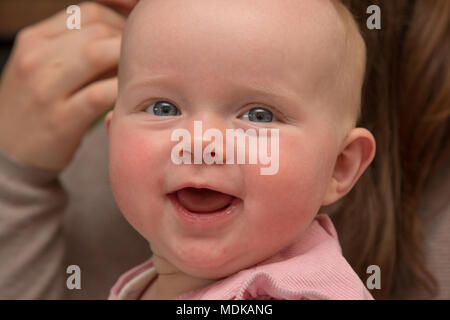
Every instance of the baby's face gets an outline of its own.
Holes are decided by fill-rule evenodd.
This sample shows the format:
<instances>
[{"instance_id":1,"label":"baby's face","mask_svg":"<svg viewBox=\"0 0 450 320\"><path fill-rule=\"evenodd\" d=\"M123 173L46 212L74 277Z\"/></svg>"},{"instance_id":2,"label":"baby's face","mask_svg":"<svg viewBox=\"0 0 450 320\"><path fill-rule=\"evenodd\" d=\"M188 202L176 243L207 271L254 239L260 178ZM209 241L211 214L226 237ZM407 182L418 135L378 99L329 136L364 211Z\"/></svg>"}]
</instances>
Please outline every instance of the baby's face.
<instances>
[{"instance_id":1,"label":"baby's face","mask_svg":"<svg viewBox=\"0 0 450 320\"><path fill-rule=\"evenodd\" d=\"M268 258L300 236L313 220L324 200L342 142L344 117L342 109L343 99L334 84L338 74L337 69L343 53L338 19L329 1L297 1L260 0L254 1L200 0L181 1L169 0L142 1L130 18L124 38L124 48L120 69L119 97L112 117L108 117L107 124L110 141L110 170L112 187L117 203L127 219L150 243L154 253L163 257L177 268L193 276L212 279L223 277ZM202 121L203 132L212 127L225 134L225 129L279 129L279 168L275 175L261 175L261 164L175 164L171 159L171 150L178 142L170 140L175 129L184 128L194 137L194 120ZM197 194L183 187L209 188L232 196ZM186 219L177 209L177 203L192 211L208 211ZM210 211L230 204L229 213L217 219ZM263 118L251 116L258 107Z\"/></svg>"}]
</instances>

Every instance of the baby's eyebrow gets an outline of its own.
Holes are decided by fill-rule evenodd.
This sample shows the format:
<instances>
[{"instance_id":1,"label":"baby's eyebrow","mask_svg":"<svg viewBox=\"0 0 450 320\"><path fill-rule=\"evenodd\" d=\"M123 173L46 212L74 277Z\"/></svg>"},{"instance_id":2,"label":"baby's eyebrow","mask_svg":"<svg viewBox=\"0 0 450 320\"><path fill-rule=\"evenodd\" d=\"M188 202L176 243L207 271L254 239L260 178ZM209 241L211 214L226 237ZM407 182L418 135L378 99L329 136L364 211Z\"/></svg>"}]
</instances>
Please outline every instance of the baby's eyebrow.
<instances>
[{"instance_id":1,"label":"baby's eyebrow","mask_svg":"<svg viewBox=\"0 0 450 320\"><path fill-rule=\"evenodd\" d=\"M299 105L301 100L302 100L299 92L287 85L279 85L275 83L264 83L260 81L234 81L226 81L226 86L229 88L229 92L237 96L243 96L250 95L259 99L266 99L274 103ZM168 74L163 74L159 75L153 75L141 78L131 81L125 86L126 90L135 90L139 89L143 90L151 87L166 90L172 90L178 88L182 88L182 83L179 79L179 77Z\"/></svg>"}]
</instances>

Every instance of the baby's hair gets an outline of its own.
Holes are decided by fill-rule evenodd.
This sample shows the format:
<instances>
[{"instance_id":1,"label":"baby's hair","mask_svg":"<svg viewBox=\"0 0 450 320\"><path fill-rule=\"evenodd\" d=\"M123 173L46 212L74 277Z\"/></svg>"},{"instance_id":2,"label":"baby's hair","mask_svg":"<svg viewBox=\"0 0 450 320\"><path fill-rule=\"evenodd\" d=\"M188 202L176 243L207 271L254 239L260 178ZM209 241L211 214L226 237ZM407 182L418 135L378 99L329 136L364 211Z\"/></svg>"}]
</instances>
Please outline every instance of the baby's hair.
<instances>
[{"instance_id":1,"label":"baby's hair","mask_svg":"<svg viewBox=\"0 0 450 320\"><path fill-rule=\"evenodd\" d=\"M353 15L340 0L329 0L330 18L335 21L334 31L338 40L340 43L335 52L330 52L331 55L337 54L336 67L335 71L332 76L327 78L328 85L327 89L332 94L329 103L335 107L337 111L334 115L340 141L343 141L353 127L354 128L359 124L362 111L362 99L366 66L366 58L367 52L366 45L358 24Z\"/></svg>"},{"instance_id":2,"label":"baby's hair","mask_svg":"<svg viewBox=\"0 0 450 320\"><path fill-rule=\"evenodd\" d=\"M358 87L358 90L362 90L364 80L366 65L366 54L367 48L358 24L352 14L340 0L331 0L332 3L341 20L344 25L346 46L346 53L351 57L355 57L354 59L350 58L350 64L357 64L352 66L360 71L360 77L361 87ZM361 115L361 98L358 94L359 99L353 107L353 117L355 120L355 125L359 122ZM348 70L343 70L343 73L346 74Z\"/></svg>"}]
</instances>

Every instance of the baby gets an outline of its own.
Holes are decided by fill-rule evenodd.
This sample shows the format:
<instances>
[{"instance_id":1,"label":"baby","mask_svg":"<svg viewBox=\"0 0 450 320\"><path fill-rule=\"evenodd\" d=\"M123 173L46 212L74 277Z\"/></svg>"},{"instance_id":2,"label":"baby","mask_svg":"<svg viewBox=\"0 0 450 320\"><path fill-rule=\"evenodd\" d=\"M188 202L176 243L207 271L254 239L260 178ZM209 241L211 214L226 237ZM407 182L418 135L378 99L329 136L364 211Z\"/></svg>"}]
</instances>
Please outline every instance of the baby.
<instances>
[{"instance_id":1,"label":"baby","mask_svg":"<svg viewBox=\"0 0 450 320\"><path fill-rule=\"evenodd\" d=\"M119 95L115 109L108 114L105 121L110 144L110 179L116 202L129 223L149 242L153 255L149 260L125 273L111 290L111 299L373 299L364 285L343 257L335 230L327 215L318 213L320 207L335 202L349 192L374 157L376 143L371 133L363 128L355 128L360 110L361 92L365 67L365 44L351 15L339 2L331 0L145 0L140 2L130 16L124 33L119 75ZM275 174L262 175L260 169L265 164L205 164L175 164L171 157L174 146L173 131L182 128L191 133L193 144L198 143L204 147L211 143L207 138L194 134L194 121L202 122L203 130L215 129L224 134L227 129L255 130L259 136L262 128L279 132L279 168ZM226 146L216 143L216 149L207 151L214 157L227 158ZM191 157L190 148L180 150L180 156Z\"/></svg>"}]
</instances>

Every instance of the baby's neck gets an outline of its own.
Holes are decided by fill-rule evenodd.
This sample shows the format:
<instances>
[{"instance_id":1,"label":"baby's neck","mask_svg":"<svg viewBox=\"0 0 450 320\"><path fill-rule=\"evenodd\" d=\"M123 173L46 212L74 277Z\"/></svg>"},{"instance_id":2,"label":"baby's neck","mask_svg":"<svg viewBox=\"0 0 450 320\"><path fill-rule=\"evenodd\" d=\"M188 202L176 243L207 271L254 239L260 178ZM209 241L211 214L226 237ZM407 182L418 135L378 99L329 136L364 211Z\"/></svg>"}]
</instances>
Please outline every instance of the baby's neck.
<instances>
[{"instance_id":1,"label":"baby's neck","mask_svg":"<svg viewBox=\"0 0 450 320\"><path fill-rule=\"evenodd\" d=\"M157 272L157 277L141 296L140 300L171 300L175 299L179 296L190 291L202 288L216 281L217 280L213 280L196 278L186 274L175 268L164 259L156 255L154 255L152 259L154 265Z\"/></svg>"}]
</instances>

